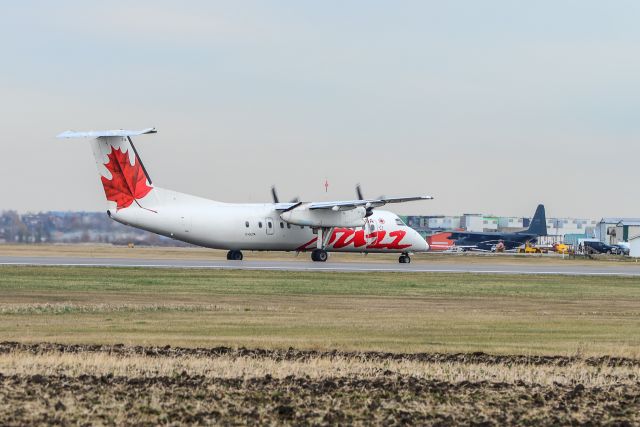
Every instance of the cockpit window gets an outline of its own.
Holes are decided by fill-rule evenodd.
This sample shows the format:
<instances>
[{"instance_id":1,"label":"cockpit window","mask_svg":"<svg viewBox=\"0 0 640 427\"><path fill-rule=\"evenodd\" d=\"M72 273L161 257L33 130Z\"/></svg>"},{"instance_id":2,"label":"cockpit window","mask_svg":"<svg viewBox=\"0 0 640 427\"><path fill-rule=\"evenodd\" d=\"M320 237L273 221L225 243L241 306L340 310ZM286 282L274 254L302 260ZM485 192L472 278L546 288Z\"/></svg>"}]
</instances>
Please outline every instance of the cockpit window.
<instances>
[{"instance_id":1,"label":"cockpit window","mask_svg":"<svg viewBox=\"0 0 640 427\"><path fill-rule=\"evenodd\" d=\"M402 226L406 226L406 225L400 218L396 218L395 221L397 225Z\"/></svg>"}]
</instances>

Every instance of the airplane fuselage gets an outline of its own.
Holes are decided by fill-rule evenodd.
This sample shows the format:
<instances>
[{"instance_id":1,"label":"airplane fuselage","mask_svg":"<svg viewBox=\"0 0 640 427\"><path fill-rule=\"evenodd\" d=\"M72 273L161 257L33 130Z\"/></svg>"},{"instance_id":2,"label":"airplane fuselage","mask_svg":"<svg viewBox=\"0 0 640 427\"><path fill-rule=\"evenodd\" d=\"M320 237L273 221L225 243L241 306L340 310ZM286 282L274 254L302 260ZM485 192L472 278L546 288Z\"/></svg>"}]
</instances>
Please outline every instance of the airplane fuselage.
<instances>
[{"instance_id":1,"label":"airplane fuselage","mask_svg":"<svg viewBox=\"0 0 640 427\"><path fill-rule=\"evenodd\" d=\"M109 210L109 216L118 222L196 245L215 249L236 250L303 251L316 249L317 234L311 227L289 224L281 218L275 204L236 204L219 202L156 187L153 192L129 208L118 210ZM376 210L365 221L364 227L354 228L335 228L326 247L327 251L354 252L392 252L403 253L428 251L428 244L417 232L404 224L397 215L387 211Z\"/></svg>"}]
</instances>

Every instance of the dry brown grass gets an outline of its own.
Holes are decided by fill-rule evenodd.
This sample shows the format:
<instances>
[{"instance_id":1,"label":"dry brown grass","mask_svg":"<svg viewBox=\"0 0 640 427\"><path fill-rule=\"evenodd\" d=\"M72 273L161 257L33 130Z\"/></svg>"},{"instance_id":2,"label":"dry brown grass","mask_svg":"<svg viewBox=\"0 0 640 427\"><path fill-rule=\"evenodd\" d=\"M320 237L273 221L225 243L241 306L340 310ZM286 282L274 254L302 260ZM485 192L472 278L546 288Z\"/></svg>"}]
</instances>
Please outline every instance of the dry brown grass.
<instances>
[{"instance_id":1,"label":"dry brown grass","mask_svg":"<svg viewBox=\"0 0 640 427\"><path fill-rule=\"evenodd\" d=\"M581 384L586 387L606 387L625 384L634 386L640 379L640 366L592 366L580 360L565 366L526 364L502 364L404 361L388 360L383 361L365 360L359 357L312 357L305 360L278 360L267 357L239 357L223 355L218 357L201 357L193 356L161 357L140 355L124 356L98 352L65 353L51 352L36 354L26 351L17 350L0 355L0 372L4 375L51 375L78 376L89 373L99 376L150 377L164 376L171 377L185 374L192 376L202 375L208 378L260 378L269 375L275 378L284 378L290 376L318 379L337 377L374 378L384 375L410 376L426 380L456 383L467 381L475 383L484 381L513 384L521 382L531 385L541 385L545 386Z\"/></svg>"},{"instance_id":2,"label":"dry brown grass","mask_svg":"<svg viewBox=\"0 0 640 427\"><path fill-rule=\"evenodd\" d=\"M520 363L523 359L505 358L495 363L453 362L427 362L407 359L395 360L393 355L380 354L378 359L368 354L310 356L293 349L286 352L295 359L283 358L283 352L248 350L252 356L239 356L240 350L210 352L208 356L188 354L189 349L128 347L64 346L42 344L31 346L2 343L0 358L0 425L50 424L147 425L169 424L210 425L337 425L576 425L581 424L634 425L640 422L639 377L640 365L637 360L613 361L538 359L538 363Z\"/></svg>"}]
</instances>

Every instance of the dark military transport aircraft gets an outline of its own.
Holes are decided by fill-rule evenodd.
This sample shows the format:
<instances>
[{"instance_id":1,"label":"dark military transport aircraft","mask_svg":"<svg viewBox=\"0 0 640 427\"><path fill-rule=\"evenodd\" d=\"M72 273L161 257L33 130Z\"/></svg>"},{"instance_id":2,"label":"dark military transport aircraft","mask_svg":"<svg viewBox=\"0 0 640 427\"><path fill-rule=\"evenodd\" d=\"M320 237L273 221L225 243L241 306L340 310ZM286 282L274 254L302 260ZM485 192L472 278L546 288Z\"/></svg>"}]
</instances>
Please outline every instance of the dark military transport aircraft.
<instances>
[{"instance_id":1,"label":"dark military transport aircraft","mask_svg":"<svg viewBox=\"0 0 640 427\"><path fill-rule=\"evenodd\" d=\"M451 231L451 235L450 239L455 241L454 245L458 248L473 250L490 251L502 241L506 250L514 249L528 242L534 241L540 236L547 236L546 218L544 205L540 204L537 208L528 228L528 229L517 232L477 232Z\"/></svg>"}]
</instances>

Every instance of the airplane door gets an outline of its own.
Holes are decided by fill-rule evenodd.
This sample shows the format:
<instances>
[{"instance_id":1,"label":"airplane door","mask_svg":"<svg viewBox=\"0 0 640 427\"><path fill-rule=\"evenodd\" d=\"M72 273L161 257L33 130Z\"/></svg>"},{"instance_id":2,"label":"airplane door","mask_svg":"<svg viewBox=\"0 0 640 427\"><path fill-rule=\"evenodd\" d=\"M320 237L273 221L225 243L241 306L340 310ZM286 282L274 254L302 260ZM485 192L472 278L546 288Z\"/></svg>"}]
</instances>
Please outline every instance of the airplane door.
<instances>
[{"instance_id":1,"label":"airplane door","mask_svg":"<svg viewBox=\"0 0 640 427\"><path fill-rule=\"evenodd\" d=\"M265 219L266 227L266 234L269 235L273 235L274 233L274 224L272 218L267 218Z\"/></svg>"},{"instance_id":2,"label":"airplane door","mask_svg":"<svg viewBox=\"0 0 640 427\"><path fill-rule=\"evenodd\" d=\"M365 232L367 247L375 245L377 241L377 236L378 234L376 228L375 221L369 217L365 221Z\"/></svg>"}]
</instances>

